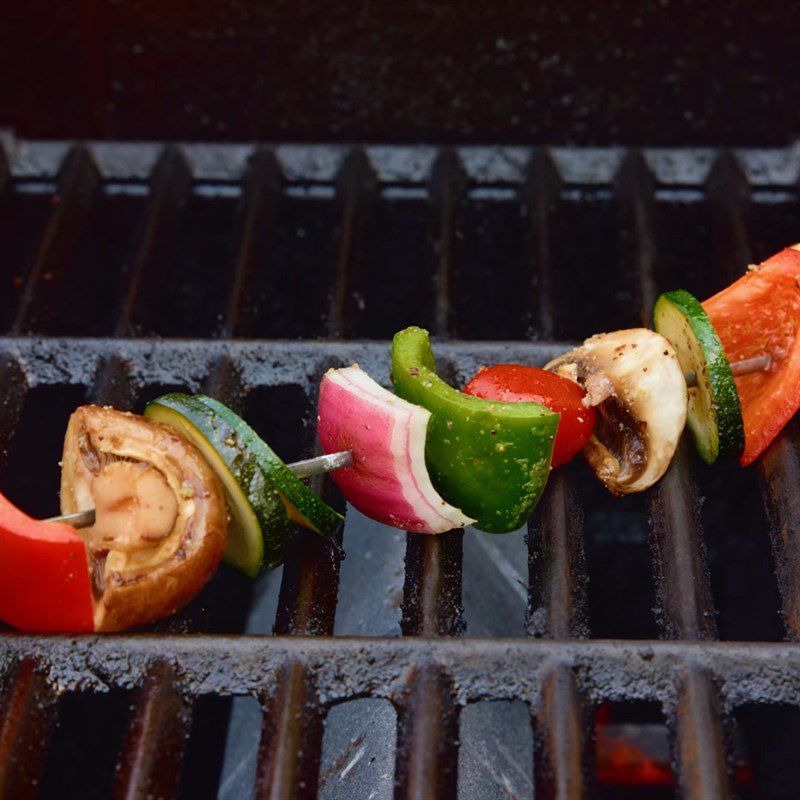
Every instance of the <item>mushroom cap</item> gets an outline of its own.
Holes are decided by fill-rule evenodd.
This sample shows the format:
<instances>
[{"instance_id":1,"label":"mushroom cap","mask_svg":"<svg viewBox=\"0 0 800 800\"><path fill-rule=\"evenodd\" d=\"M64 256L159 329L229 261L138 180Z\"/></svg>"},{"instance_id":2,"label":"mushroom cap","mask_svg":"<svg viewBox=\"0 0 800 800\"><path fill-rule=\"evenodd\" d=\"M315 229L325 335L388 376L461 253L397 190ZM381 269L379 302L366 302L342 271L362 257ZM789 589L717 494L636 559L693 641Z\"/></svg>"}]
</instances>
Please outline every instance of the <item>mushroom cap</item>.
<instances>
[{"instance_id":1,"label":"mushroom cap","mask_svg":"<svg viewBox=\"0 0 800 800\"><path fill-rule=\"evenodd\" d=\"M94 481L108 465L129 462L156 470L176 497L177 509L172 529L156 541L141 540L136 548L128 535L117 550L111 541L93 539L90 528L85 535L93 580L95 630L109 632L141 625L171 614L186 604L205 584L218 566L227 542L227 509L221 483L197 448L168 427L132 413L119 411L109 407L82 406L72 414L66 432L62 459L61 510L66 514L95 507Z\"/></svg>"},{"instance_id":2,"label":"mushroom cap","mask_svg":"<svg viewBox=\"0 0 800 800\"><path fill-rule=\"evenodd\" d=\"M601 481L616 495L644 491L661 478L671 463L686 422L688 399L686 382L674 349L666 338L649 329L639 328L599 334L588 339L580 346L550 362L546 368L580 383L587 391L586 403L597 406L598 418L596 430L584 449L584 455Z\"/></svg>"}]
</instances>

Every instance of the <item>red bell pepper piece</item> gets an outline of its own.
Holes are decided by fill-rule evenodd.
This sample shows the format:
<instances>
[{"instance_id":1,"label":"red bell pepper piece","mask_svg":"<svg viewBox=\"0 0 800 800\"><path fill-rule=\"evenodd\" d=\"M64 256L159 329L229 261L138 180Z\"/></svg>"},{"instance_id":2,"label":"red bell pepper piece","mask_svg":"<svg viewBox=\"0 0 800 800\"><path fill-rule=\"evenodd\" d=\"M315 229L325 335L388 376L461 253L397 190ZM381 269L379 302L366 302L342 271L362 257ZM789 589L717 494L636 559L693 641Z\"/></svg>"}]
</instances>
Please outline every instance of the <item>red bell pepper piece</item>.
<instances>
[{"instance_id":1,"label":"red bell pepper piece","mask_svg":"<svg viewBox=\"0 0 800 800\"><path fill-rule=\"evenodd\" d=\"M772 362L769 370L737 376L735 380L741 404L745 435L745 449L740 461L743 466L751 463L770 443L800 407L800 252L797 245L783 250L749 271L733 284L704 302L703 306L717 331L729 361L733 363L768 353Z\"/></svg>"},{"instance_id":2,"label":"red bell pepper piece","mask_svg":"<svg viewBox=\"0 0 800 800\"><path fill-rule=\"evenodd\" d=\"M30 518L0 493L0 620L22 630L40 632L85 632L94 630L91 583L86 546L77 531L68 524L46 522Z\"/></svg>"}]
</instances>

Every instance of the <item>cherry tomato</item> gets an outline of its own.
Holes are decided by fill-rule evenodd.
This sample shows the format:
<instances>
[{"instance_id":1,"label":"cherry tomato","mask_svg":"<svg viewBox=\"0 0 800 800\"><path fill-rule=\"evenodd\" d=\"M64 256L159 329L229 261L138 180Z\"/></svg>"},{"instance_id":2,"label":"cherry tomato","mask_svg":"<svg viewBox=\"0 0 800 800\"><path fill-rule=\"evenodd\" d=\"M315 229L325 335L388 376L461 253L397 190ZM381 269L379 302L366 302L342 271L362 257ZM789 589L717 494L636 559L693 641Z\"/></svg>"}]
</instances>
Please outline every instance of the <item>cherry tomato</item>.
<instances>
[{"instance_id":1,"label":"cherry tomato","mask_svg":"<svg viewBox=\"0 0 800 800\"><path fill-rule=\"evenodd\" d=\"M585 408L582 403L585 392L577 383L549 371L529 366L510 364L501 364L482 368L469 382L463 391L468 394L487 399L505 402L535 402L561 414L553 451L552 466L556 467L569 461L584 447L596 425L596 413L594 408Z\"/></svg>"}]
</instances>

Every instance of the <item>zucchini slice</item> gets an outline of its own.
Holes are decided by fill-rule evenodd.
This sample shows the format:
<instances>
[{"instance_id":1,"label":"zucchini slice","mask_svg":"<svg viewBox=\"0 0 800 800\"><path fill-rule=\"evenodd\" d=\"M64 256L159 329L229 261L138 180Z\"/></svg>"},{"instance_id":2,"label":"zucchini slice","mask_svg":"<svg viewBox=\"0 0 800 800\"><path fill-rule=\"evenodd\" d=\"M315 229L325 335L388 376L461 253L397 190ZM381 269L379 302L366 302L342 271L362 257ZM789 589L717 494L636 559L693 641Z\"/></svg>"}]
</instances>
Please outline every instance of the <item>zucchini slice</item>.
<instances>
[{"instance_id":1,"label":"zucchini slice","mask_svg":"<svg viewBox=\"0 0 800 800\"><path fill-rule=\"evenodd\" d=\"M225 491L230 516L228 543L223 560L251 577L257 576L263 564L270 570L281 564L294 535L293 528L279 493L267 478L254 455L228 422L195 397L178 393L169 393L147 404L144 416L170 426L190 441L200 450L222 482Z\"/></svg>"},{"instance_id":2,"label":"zucchini slice","mask_svg":"<svg viewBox=\"0 0 800 800\"><path fill-rule=\"evenodd\" d=\"M684 374L695 373L696 385L689 387L687 422L701 457L709 464L713 464L720 455L740 455L744 447L744 433L740 401L729 363L720 340L708 316L697 299L684 289L661 294L654 307L654 328L669 340L675 349Z\"/></svg>"},{"instance_id":3,"label":"zucchini slice","mask_svg":"<svg viewBox=\"0 0 800 800\"><path fill-rule=\"evenodd\" d=\"M233 430L239 443L250 451L269 482L280 493L290 519L299 524L327 538L332 538L340 528L345 518L321 500L300 478L290 471L286 465L246 422L221 402L204 395L197 395L196 399Z\"/></svg>"}]
</instances>

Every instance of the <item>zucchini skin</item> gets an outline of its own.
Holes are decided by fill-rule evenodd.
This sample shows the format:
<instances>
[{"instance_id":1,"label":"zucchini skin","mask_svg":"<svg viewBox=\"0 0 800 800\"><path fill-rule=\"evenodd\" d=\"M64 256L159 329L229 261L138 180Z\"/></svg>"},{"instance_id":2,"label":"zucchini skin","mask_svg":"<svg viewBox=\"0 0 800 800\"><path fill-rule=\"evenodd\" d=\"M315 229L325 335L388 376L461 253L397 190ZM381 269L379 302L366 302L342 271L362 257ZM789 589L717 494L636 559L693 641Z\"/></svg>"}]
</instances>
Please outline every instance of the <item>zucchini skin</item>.
<instances>
[{"instance_id":1,"label":"zucchini skin","mask_svg":"<svg viewBox=\"0 0 800 800\"><path fill-rule=\"evenodd\" d=\"M701 380L705 389L709 394L710 405L714 415L713 419L700 420L698 416L697 401L693 402L692 391L689 392L689 409L688 424L700 455L707 464L714 464L720 456L733 455L738 457L743 450L745 441L741 405L729 361L714 326L700 303L692 294L684 290L676 290L662 294L655 304L653 313L655 329L672 341L670 333L664 329L664 321L671 308L678 313L685 322L695 339L705 361L700 370L697 365L680 362L684 371L696 371L699 391ZM717 436L716 446L709 439L708 432L703 429L710 424L716 426ZM683 350L682 344L673 342L680 360Z\"/></svg>"},{"instance_id":2,"label":"zucchini skin","mask_svg":"<svg viewBox=\"0 0 800 800\"><path fill-rule=\"evenodd\" d=\"M238 415L219 401L204 395L197 395L196 399L233 430L235 435L253 456L268 482L281 496L290 518L328 539L332 538L342 526L344 517L329 506L299 478L294 474L261 437Z\"/></svg>"},{"instance_id":3,"label":"zucchini skin","mask_svg":"<svg viewBox=\"0 0 800 800\"><path fill-rule=\"evenodd\" d=\"M190 439L199 434L216 453L234 480L243 496L239 498L233 497L223 478L231 514L245 525L244 536L258 536L263 543L260 549L254 541L248 542L253 553L243 558L236 553L235 543L230 541L223 560L251 577L256 577L263 567L270 571L282 563L294 537L294 531L279 493L267 479L253 454L239 441L237 432L221 417L214 414L194 396L177 393L168 393L147 404L144 415L170 425ZM257 522L258 531L236 504L247 502ZM183 418L184 422L173 419L176 414ZM190 428L194 428L197 434L192 434Z\"/></svg>"}]
</instances>

